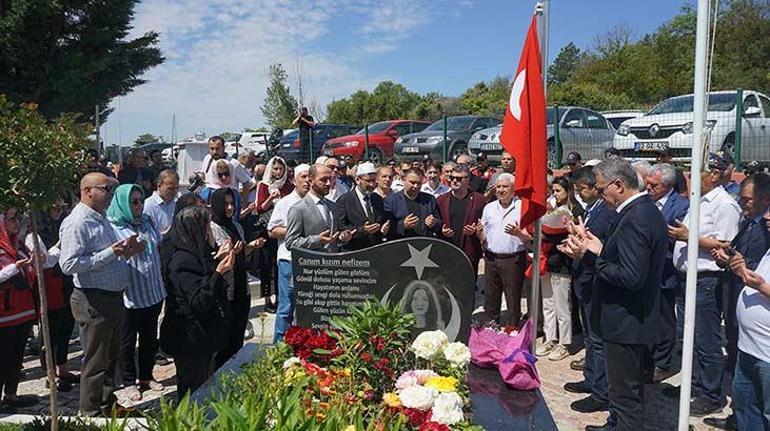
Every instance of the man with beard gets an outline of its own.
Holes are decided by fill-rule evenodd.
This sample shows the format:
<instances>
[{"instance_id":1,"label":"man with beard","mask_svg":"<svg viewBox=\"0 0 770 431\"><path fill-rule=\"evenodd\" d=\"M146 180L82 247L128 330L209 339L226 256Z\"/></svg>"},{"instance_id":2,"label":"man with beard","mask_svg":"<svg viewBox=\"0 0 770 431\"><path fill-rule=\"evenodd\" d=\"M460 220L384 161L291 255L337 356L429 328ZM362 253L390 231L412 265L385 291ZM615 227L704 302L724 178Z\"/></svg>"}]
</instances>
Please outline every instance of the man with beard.
<instances>
[{"instance_id":1,"label":"man with beard","mask_svg":"<svg viewBox=\"0 0 770 431\"><path fill-rule=\"evenodd\" d=\"M423 172L419 169L408 169L403 173L404 186L403 190L390 195L385 199L384 208L386 214L391 223L391 238L399 238L419 236L435 237L440 233L442 224L435 198L429 194L420 191L423 180Z\"/></svg>"},{"instance_id":2,"label":"man with beard","mask_svg":"<svg viewBox=\"0 0 770 431\"><path fill-rule=\"evenodd\" d=\"M450 177L451 192L444 194L437 199L437 203L443 223L441 232L443 237L462 249L470 261L474 269L474 274L478 273L478 264L481 257L481 244L476 233L477 222L481 219L486 200L482 194L468 190L468 186L470 174L465 166L458 165L454 167Z\"/></svg>"},{"instance_id":3,"label":"man with beard","mask_svg":"<svg viewBox=\"0 0 770 431\"><path fill-rule=\"evenodd\" d=\"M342 229L355 230L353 237L345 246L344 250L360 250L381 243L384 237L389 233L390 223L385 216L381 198L376 204L373 198L376 185L376 175L374 166L370 161L358 165L356 172L357 185L354 189L343 195L336 201L341 217L340 221Z\"/></svg>"},{"instance_id":4,"label":"man with beard","mask_svg":"<svg viewBox=\"0 0 770 431\"><path fill-rule=\"evenodd\" d=\"M292 262L291 253L287 248L285 242L287 230L287 220L289 209L306 196L310 188L309 175L310 165L302 164L294 167L294 182L295 188L290 194L279 200L272 212L267 228L269 237L278 240L277 262L278 272L277 286L278 290L278 306L275 326L274 343L282 340L285 333L292 323L296 298L293 287L292 278Z\"/></svg>"}]
</instances>

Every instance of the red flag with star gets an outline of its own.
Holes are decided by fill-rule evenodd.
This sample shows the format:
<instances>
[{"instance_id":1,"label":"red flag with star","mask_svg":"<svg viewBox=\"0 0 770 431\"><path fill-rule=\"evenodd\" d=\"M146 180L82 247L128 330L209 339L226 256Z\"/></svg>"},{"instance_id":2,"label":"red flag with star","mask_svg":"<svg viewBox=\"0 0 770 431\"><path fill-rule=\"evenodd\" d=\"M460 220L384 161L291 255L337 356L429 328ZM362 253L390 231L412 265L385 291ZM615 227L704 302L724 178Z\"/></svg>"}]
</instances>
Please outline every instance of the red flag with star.
<instances>
[{"instance_id":1,"label":"red flag with star","mask_svg":"<svg viewBox=\"0 0 770 431\"><path fill-rule=\"evenodd\" d=\"M546 107L537 29L536 18L533 17L526 38L519 65L516 72L504 120L500 139L503 146L516 160L515 181L515 194L522 199L520 226L527 226L546 213L548 192L547 183L546 116Z\"/></svg>"}]
</instances>

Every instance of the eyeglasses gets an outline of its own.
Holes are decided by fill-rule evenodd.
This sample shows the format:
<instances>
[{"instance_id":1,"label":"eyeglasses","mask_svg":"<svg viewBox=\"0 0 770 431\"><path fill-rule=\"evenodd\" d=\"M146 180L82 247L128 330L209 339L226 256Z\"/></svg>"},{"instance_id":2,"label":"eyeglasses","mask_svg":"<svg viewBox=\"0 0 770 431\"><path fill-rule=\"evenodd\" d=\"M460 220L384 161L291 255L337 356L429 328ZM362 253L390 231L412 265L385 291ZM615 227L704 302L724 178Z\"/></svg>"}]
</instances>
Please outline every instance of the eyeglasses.
<instances>
[{"instance_id":1,"label":"eyeglasses","mask_svg":"<svg viewBox=\"0 0 770 431\"><path fill-rule=\"evenodd\" d=\"M90 187L91 188L96 188L101 190L108 194L113 194L115 188L111 185L95 185Z\"/></svg>"},{"instance_id":2,"label":"eyeglasses","mask_svg":"<svg viewBox=\"0 0 770 431\"><path fill-rule=\"evenodd\" d=\"M139 199L132 199L131 202L132 205L139 205L143 204L143 200Z\"/></svg>"},{"instance_id":3,"label":"eyeglasses","mask_svg":"<svg viewBox=\"0 0 770 431\"><path fill-rule=\"evenodd\" d=\"M51 206L52 211L53 210L58 211L68 208L68 205L66 204L55 204Z\"/></svg>"},{"instance_id":4,"label":"eyeglasses","mask_svg":"<svg viewBox=\"0 0 770 431\"><path fill-rule=\"evenodd\" d=\"M4 220L6 222L15 222L19 221L20 217L18 213L14 215L9 217L5 217Z\"/></svg>"},{"instance_id":5,"label":"eyeglasses","mask_svg":"<svg viewBox=\"0 0 770 431\"><path fill-rule=\"evenodd\" d=\"M449 177L451 181L462 181L468 178L467 176L455 176L453 175Z\"/></svg>"},{"instance_id":6,"label":"eyeglasses","mask_svg":"<svg viewBox=\"0 0 770 431\"><path fill-rule=\"evenodd\" d=\"M333 171L339 171L341 167L333 165L328 165L329 169Z\"/></svg>"},{"instance_id":7,"label":"eyeglasses","mask_svg":"<svg viewBox=\"0 0 770 431\"><path fill-rule=\"evenodd\" d=\"M225 172L217 173L218 178L222 179L225 178L229 178L230 176L229 170L228 172Z\"/></svg>"}]
</instances>

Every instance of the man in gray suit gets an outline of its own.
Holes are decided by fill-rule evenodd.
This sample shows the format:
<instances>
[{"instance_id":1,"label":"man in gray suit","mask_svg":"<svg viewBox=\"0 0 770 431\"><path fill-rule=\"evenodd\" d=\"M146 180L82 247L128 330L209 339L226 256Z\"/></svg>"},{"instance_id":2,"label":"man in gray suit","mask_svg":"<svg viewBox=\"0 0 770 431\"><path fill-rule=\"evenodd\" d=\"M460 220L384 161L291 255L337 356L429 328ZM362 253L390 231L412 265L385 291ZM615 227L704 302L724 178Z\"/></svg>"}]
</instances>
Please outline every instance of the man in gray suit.
<instances>
[{"instance_id":1,"label":"man in gray suit","mask_svg":"<svg viewBox=\"0 0 770 431\"><path fill-rule=\"evenodd\" d=\"M330 168L324 165L317 164L310 167L309 174L311 186L308 194L289 209L285 242L287 249L291 251L296 248L302 248L332 252L339 252L339 244L344 244L350 240L356 229L344 230L340 228L338 210L335 203L325 198L330 190L332 176Z\"/></svg>"}]
</instances>

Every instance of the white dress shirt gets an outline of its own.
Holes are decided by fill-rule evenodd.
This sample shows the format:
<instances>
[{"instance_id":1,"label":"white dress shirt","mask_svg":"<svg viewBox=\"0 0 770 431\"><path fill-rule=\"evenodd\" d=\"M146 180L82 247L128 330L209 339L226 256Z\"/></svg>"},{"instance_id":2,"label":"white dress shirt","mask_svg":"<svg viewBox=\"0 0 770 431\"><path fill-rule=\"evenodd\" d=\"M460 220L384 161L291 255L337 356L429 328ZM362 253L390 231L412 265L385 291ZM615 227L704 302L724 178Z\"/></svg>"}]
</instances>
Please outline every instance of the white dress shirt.
<instances>
[{"instance_id":1,"label":"white dress shirt","mask_svg":"<svg viewBox=\"0 0 770 431\"><path fill-rule=\"evenodd\" d=\"M354 189L357 197L361 206L363 209L364 213L367 218L371 216L367 210L366 197L366 195L358 188L360 187L355 187ZM369 203L370 208L371 210L371 199Z\"/></svg>"},{"instance_id":2,"label":"white dress shirt","mask_svg":"<svg viewBox=\"0 0 770 431\"><path fill-rule=\"evenodd\" d=\"M431 183L427 182L422 185L421 190L423 192L430 194L436 198L451 191L450 187L440 182L436 189L431 188L430 184Z\"/></svg>"},{"instance_id":3,"label":"white dress shirt","mask_svg":"<svg viewBox=\"0 0 770 431\"><path fill-rule=\"evenodd\" d=\"M675 193L674 189L672 188L669 192L664 195L663 197L656 201L656 207L661 211L673 193Z\"/></svg>"},{"instance_id":4,"label":"white dress shirt","mask_svg":"<svg viewBox=\"0 0 770 431\"><path fill-rule=\"evenodd\" d=\"M736 310L739 332L738 348L742 351L770 364L770 298L749 286L745 286L739 295ZM759 263L755 272L762 276L766 281L770 281L770 251L768 251Z\"/></svg>"},{"instance_id":5,"label":"white dress shirt","mask_svg":"<svg viewBox=\"0 0 770 431\"><path fill-rule=\"evenodd\" d=\"M496 254L511 254L526 250L525 245L521 239L515 236L505 233L505 227L509 224L518 224L520 220L521 204L521 199L514 198L511 204L504 209L498 200L489 203L484 207L481 221L483 225L486 236L485 247L486 250Z\"/></svg>"},{"instance_id":6,"label":"white dress shirt","mask_svg":"<svg viewBox=\"0 0 770 431\"><path fill-rule=\"evenodd\" d=\"M735 200L721 187L716 187L701 197L700 205L699 237L713 238L722 241L730 241L738 234L741 215L741 209ZM677 241L674 246L673 257L673 262L678 271L687 272L687 253L688 243L683 241ZM710 251L699 246L697 268L698 272L722 270L711 256ZM690 215L689 210L682 223L688 226Z\"/></svg>"},{"instance_id":7,"label":"white dress shirt","mask_svg":"<svg viewBox=\"0 0 770 431\"><path fill-rule=\"evenodd\" d=\"M644 192L639 192L633 195L628 199L618 206L616 210L618 214L632 202L637 199L648 194L646 191Z\"/></svg>"},{"instance_id":8,"label":"white dress shirt","mask_svg":"<svg viewBox=\"0 0 770 431\"><path fill-rule=\"evenodd\" d=\"M295 189L288 195L279 200L274 208L268 223L267 229L269 231L277 227L287 227L288 215L289 210L291 207L302 199ZM291 252L285 247L285 238L279 238L278 242L277 259L292 262Z\"/></svg>"},{"instance_id":9,"label":"white dress shirt","mask_svg":"<svg viewBox=\"0 0 770 431\"><path fill-rule=\"evenodd\" d=\"M339 197L349 191L349 188L345 184L338 180L337 180L333 188L331 188L329 192L325 197L328 201L336 202Z\"/></svg>"}]
</instances>

